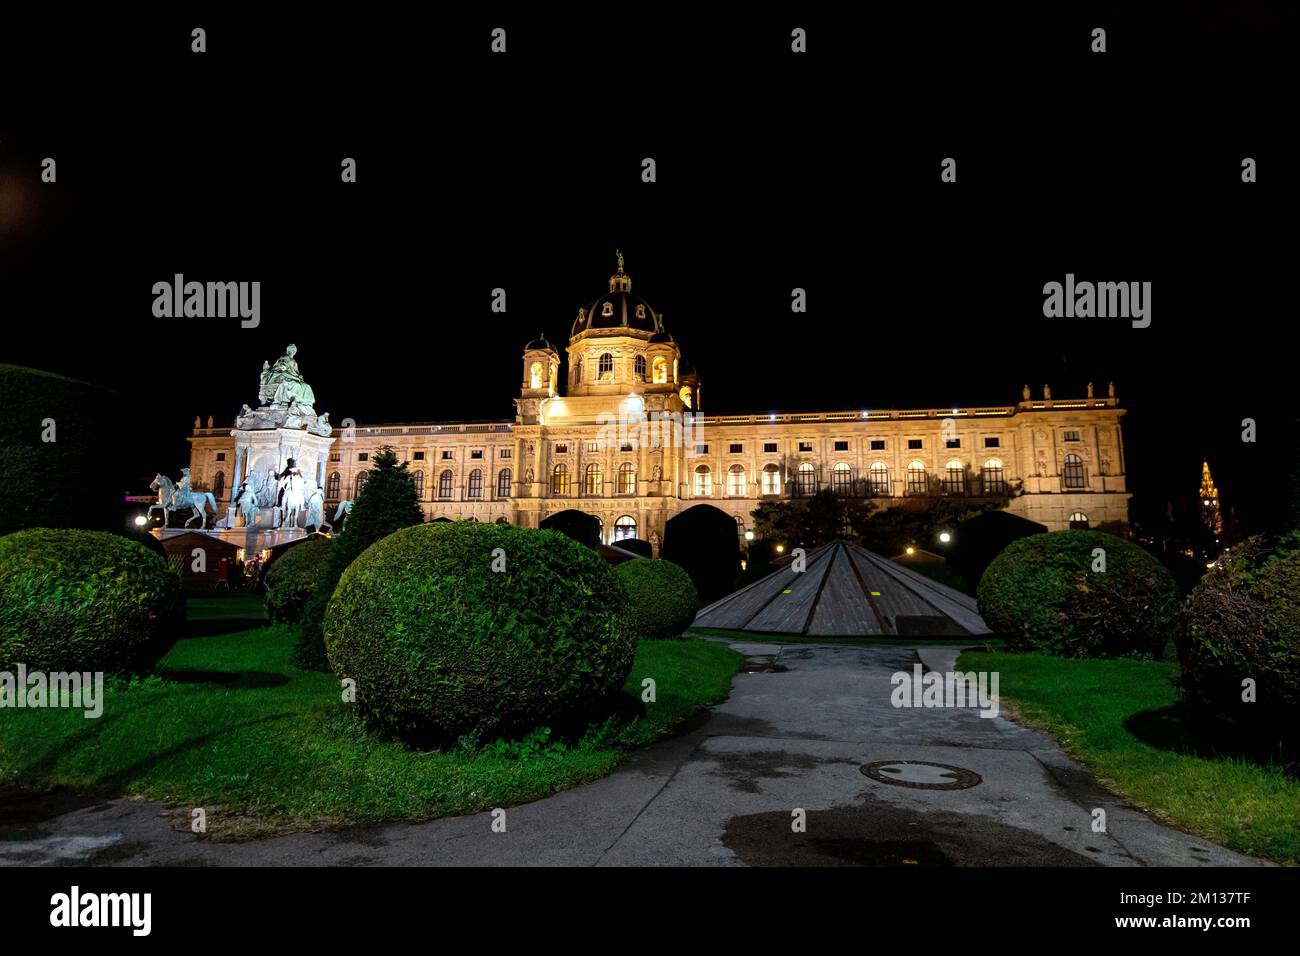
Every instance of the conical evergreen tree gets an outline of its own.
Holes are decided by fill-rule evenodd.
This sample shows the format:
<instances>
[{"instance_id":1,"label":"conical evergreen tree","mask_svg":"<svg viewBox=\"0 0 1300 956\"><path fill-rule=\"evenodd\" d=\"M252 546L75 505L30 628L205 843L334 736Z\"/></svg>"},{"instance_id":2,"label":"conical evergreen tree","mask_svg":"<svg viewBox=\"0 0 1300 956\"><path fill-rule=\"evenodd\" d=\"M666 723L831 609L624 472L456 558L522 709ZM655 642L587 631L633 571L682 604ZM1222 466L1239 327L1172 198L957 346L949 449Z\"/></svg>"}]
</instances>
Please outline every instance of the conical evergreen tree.
<instances>
[{"instance_id":1,"label":"conical evergreen tree","mask_svg":"<svg viewBox=\"0 0 1300 956\"><path fill-rule=\"evenodd\" d=\"M336 538L330 550L328 564L319 586L308 600L303 612L300 635L295 653L295 663L306 669L330 670L323 643L323 621L330 597L342 574L355 558L375 542L402 528L422 523L424 519L417 492L406 462L400 462L391 448L383 448L372 459L372 468L354 503L343 530Z\"/></svg>"}]
</instances>

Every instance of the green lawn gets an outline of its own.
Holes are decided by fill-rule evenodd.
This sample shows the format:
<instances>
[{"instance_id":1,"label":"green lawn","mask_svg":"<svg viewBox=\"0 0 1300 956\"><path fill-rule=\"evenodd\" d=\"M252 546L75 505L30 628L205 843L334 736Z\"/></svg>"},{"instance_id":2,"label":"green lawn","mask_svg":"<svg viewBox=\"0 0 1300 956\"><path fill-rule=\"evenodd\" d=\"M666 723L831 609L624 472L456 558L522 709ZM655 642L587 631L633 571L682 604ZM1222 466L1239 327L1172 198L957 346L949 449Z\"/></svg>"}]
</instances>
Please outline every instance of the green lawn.
<instances>
[{"instance_id":1,"label":"green lawn","mask_svg":"<svg viewBox=\"0 0 1300 956\"><path fill-rule=\"evenodd\" d=\"M1070 660L1041 654L968 651L957 662L962 671L999 671L1001 696L1029 723L1051 732L1069 753L1092 768L1099 778L1134 804L1179 827L1237 851L1292 865L1300 863L1300 782L1280 765L1236 755L1244 741L1227 739L1214 743L1212 734L1188 726L1173 681L1179 669L1172 661L1106 660Z\"/></svg>"},{"instance_id":2,"label":"green lawn","mask_svg":"<svg viewBox=\"0 0 1300 956\"><path fill-rule=\"evenodd\" d=\"M156 677L106 687L103 717L91 720L72 710L8 710L0 721L0 787L42 789L60 786L98 794L129 794L207 810L208 835L220 838L354 822L413 820L467 813L529 801L609 773L630 749L666 735L678 722L726 696L742 657L719 644L698 640L641 642L625 689L639 697L644 676L656 680L657 702L645 704L646 716L592 731L582 741L562 745L538 733L524 741L420 753L371 731L341 696L340 683L332 675L299 671L290 664L293 634L263 621L261 599L255 598L189 599L189 634L162 660Z\"/></svg>"}]
</instances>

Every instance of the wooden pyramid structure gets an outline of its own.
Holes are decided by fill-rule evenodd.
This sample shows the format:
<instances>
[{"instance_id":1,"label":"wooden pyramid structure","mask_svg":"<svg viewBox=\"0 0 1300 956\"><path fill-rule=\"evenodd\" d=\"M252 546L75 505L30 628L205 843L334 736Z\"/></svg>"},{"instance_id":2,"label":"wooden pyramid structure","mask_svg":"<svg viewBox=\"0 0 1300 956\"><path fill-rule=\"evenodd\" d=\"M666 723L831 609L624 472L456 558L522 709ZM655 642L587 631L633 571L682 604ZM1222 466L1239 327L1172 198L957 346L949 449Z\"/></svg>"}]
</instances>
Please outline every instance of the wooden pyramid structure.
<instances>
[{"instance_id":1,"label":"wooden pyramid structure","mask_svg":"<svg viewBox=\"0 0 1300 956\"><path fill-rule=\"evenodd\" d=\"M795 573L792 563L698 611L693 626L776 634L812 636L961 637L992 633L979 615L975 599L851 543L838 541L808 551L803 572Z\"/></svg>"}]
</instances>

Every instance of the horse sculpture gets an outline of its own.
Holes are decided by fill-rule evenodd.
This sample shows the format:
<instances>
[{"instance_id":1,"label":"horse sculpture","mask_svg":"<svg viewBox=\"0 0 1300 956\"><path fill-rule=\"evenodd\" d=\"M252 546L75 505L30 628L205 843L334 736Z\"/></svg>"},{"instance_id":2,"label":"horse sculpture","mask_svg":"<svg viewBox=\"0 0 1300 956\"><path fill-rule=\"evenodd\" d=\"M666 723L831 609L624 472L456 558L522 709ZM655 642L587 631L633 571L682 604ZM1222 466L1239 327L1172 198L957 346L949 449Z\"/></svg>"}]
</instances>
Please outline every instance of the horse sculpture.
<instances>
[{"instance_id":1,"label":"horse sculpture","mask_svg":"<svg viewBox=\"0 0 1300 956\"><path fill-rule=\"evenodd\" d=\"M186 481L182 486L178 486L159 472L149 486L158 493L158 501L147 510L150 517L155 509L162 509L165 528L169 526L169 514L174 511L192 510L192 516L186 520L184 527L188 527L193 520L199 519L201 528L206 528L206 517L205 503L210 504L214 516L220 512L215 499L211 492L195 492L189 489Z\"/></svg>"}]
</instances>

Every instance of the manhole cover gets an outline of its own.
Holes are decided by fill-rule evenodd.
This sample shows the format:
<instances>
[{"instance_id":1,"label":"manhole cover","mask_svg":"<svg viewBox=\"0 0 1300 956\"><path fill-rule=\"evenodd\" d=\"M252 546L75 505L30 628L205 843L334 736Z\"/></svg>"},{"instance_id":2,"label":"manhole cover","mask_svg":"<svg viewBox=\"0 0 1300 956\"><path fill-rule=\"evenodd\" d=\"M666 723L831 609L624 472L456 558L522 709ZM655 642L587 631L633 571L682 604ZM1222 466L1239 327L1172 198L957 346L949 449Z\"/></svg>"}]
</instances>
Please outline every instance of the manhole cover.
<instances>
[{"instance_id":1,"label":"manhole cover","mask_svg":"<svg viewBox=\"0 0 1300 956\"><path fill-rule=\"evenodd\" d=\"M861 766L861 772L870 778L886 784L919 789L955 790L973 787L981 783L983 778L972 771L955 766L919 761L879 761Z\"/></svg>"}]
</instances>

